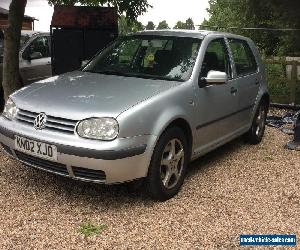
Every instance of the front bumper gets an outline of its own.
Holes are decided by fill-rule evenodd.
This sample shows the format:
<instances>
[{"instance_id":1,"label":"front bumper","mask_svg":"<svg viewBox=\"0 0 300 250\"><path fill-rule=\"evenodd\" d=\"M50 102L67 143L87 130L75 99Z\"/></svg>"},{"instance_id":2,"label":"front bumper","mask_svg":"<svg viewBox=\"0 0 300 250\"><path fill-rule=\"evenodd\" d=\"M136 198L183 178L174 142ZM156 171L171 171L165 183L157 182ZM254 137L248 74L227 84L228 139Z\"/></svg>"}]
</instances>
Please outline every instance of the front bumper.
<instances>
[{"instance_id":1,"label":"front bumper","mask_svg":"<svg viewBox=\"0 0 300 250\"><path fill-rule=\"evenodd\" d=\"M84 181L109 184L125 182L144 177L147 175L149 165L156 140L156 136L147 135L128 138L119 138L111 142L107 142L84 139L77 136L63 133L43 130L39 131L30 126L14 121L9 121L2 117L0 119L0 142L7 153L27 165L60 175L65 176ZM45 160L16 151L14 139L16 135L41 142L45 142L49 144L56 145L58 153L57 162Z\"/></svg>"}]
</instances>

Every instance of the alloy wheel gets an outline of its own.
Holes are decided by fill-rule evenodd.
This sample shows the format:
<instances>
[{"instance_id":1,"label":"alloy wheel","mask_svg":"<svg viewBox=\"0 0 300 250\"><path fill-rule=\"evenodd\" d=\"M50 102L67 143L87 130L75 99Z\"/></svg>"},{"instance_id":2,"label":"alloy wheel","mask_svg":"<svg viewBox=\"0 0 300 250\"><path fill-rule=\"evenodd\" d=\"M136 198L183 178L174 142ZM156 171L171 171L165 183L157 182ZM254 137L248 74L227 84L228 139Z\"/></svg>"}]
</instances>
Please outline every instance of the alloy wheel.
<instances>
[{"instance_id":1,"label":"alloy wheel","mask_svg":"<svg viewBox=\"0 0 300 250\"><path fill-rule=\"evenodd\" d=\"M259 111L256 121L256 132L255 130L256 136L260 137L264 130L266 118L266 110L264 106L265 105L261 105L259 109Z\"/></svg>"},{"instance_id":2,"label":"alloy wheel","mask_svg":"<svg viewBox=\"0 0 300 250\"><path fill-rule=\"evenodd\" d=\"M166 145L163 152L160 167L160 172L161 180L163 184L166 189L171 189L176 186L181 176L183 171L184 161L184 154L185 156L184 148L180 140L176 139L171 139Z\"/></svg>"}]
</instances>

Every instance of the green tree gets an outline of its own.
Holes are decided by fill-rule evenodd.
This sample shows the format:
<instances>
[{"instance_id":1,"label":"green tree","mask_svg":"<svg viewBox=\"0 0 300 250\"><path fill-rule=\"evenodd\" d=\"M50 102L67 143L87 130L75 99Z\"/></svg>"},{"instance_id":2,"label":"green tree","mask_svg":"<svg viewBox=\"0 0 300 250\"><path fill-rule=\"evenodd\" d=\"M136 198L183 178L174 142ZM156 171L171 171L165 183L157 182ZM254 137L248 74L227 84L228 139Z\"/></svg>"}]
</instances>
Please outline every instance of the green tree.
<instances>
[{"instance_id":1,"label":"green tree","mask_svg":"<svg viewBox=\"0 0 300 250\"><path fill-rule=\"evenodd\" d=\"M186 27L186 29L191 30L195 30L195 26L193 21L192 18L188 18L186 21L185 25Z\"/></svg>"},{"instance_id":2,"label":"green tree","mask_svg":"<svg viewBox=\"0 0 300 250\"><path fill-rule=\"evenodd\" d=\"M294 31L290 32L284 31L277 31L271 30L267 31L263 30L248 30L229 28L231 27L246 28L250 27L267 28L271 29L278 28L300 28L300 20L299 16L300 10L300 5L298 0L281 1L279 0L210 0L208 10L209 16L209 20L204 20L203 24L222 31L227 31L251 37L266 55L300 55L300 35L299 31ZM218 27L226 27L224 28L216 28Z\"/></svg>"},{"instance_id":3,"label":"green tree","mask_svg":"<svg viewBox=\"0 0 300 250\"><path fill-rule=\"evenodd\" d=\"M174 27L174 29L186 29L186 24L184 22L180 21L178 21Z\"/></svg>"},{"instance_id":4,"label":"green tree","mask_svg":"<svg viewBox=\"0 0 300 250\"><path fill-rule=\"evenodd\" d=\"M135 21L130 20L123 15L121 15L118 20L118 23L119 35L121 35L123 36L130 33L134 33L145 29L145 28L141 22Z\"/></svg>"},{"instance_id":5,"label":"green tree","mask_svg":"<svg viewBox=\"0 0 300 250\"><path fill-rule=\"evenodd\" d=\"M155 24L151 21L149 21L146 26L146 30L154 30L155 28Z\"/></svg>"},{"instance_id":6,"label":"green tree","mask_svg":"<svg viewBox=\"0 0 300 250\"><path fill-rule=\"evenodd\" d=\"M170 28L167 22L165 21L167 20L164 20L160 22L157 27L157 30L164 29L170 29Z\"/></svg>"},{"instance_id":7,"label":"green tree","mask_svg":"<svg viewBox=\"0 0 300 250\"><path fill-rule=\"evenodd\" d=\"M178 21L174 27L174 29L183 29L194 30L195 28L194 22L193 22L192 18L189 18L185 21L187 22Z\"/></svg>"},{"instance_id":8,"label":"green tree","mask_svg":"<svg viewBox=\"0 0 300 250\"><path fill-rule=\"evenodd\" d=\"M22 23L24 17L24 13L27 2L27 0L12 0L10 4L9 10L8 23L7 27L4 31L4 47L3 70L3 77L2 84L4 92L4 97L6 101L10 94L17 90L22 86L19 75L19 59L18 54L20 43L20 39ZM128 19L133 21L140 15L146 12L150 6L147 0L48 0L49 5L64 5L71 6L78 4L89 6L104 6L106 5L111 6L111 5L117 8L119 15L125 14Z\"/></svg>"}]
</instances>

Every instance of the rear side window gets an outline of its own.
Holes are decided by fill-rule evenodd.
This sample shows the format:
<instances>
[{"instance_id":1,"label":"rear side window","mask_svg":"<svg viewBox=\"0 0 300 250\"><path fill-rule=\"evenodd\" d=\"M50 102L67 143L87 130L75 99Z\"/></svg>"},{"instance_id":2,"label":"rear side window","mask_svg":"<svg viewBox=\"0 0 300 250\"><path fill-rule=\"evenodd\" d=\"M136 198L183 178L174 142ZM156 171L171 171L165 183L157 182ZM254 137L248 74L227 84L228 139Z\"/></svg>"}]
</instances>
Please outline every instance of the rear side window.
<instances>
[{"instance_id":1,"label":"rear side window","mask_svg":"<svg viewBox=\"0 0 300 250\"><path fill-rule=\"evenodd\" d=\"M254 73L257 72L258 67L255 58L251 49L246 41L234 39L230 39L229 41L231 50L233 55L233 58L235 63L236 71L238 76L241 76Z\"/></svg>"}]
</instances>

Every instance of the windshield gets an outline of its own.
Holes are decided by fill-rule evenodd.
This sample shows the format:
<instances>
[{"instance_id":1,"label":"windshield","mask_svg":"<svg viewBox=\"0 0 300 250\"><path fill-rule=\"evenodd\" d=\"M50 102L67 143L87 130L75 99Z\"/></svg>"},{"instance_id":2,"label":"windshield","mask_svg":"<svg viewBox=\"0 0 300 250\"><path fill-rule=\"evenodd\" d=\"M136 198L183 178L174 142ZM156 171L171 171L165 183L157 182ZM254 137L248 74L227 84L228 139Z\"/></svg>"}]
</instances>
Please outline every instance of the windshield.
<instances>
[{"instance_id":1,"label":"windshield","mask_svg":"<svg viewBox=\"0 0 300 250\"><path fill-rule=\"evenodd\" d=\"M191 38L168 37L156 36L130 36L118 40L93 59L82 71L105 74L119 75L145 78L156 79L185 81L190 78L199 49L202 40Z\"/></svg>"}]
</instances>

